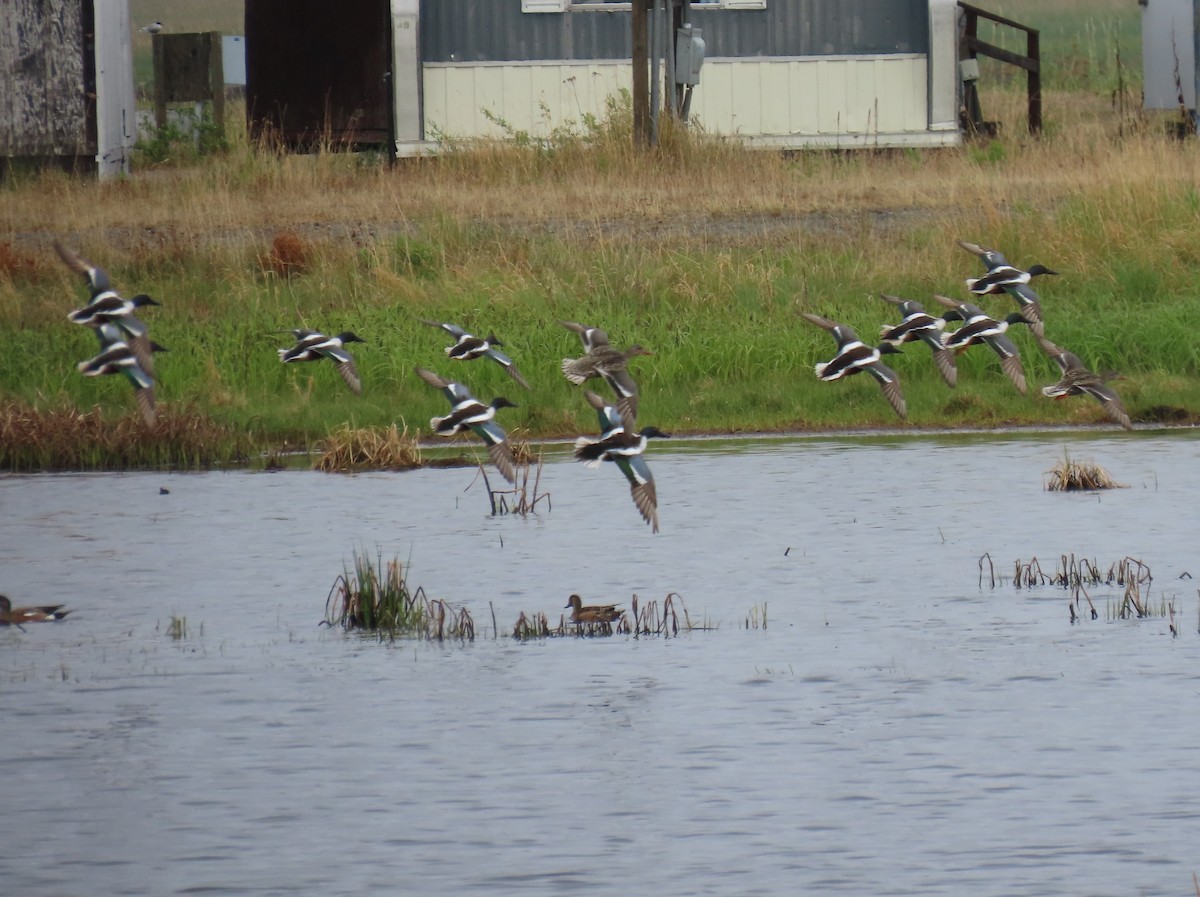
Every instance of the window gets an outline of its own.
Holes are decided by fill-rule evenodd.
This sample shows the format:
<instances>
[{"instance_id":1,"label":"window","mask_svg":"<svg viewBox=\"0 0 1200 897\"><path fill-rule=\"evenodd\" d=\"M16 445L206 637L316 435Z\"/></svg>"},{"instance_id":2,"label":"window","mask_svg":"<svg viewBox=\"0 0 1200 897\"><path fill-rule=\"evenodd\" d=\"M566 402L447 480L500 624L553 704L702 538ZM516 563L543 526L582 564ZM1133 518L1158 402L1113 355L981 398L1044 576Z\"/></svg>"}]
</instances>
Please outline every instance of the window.
<instances>
[{"instance_id":1,"label":"window","mask_svg":"<svg viewBox=\"0 0 1200 897\"><path fill-rule=\"evenodd\" d=\"M632 7L630 0L522 0L522 11L526 13L559 13L567 11L611 11L628 10ZM691 4L692 8L725 9L731 10L744 9L765 9L767 0L692 0Z\"/></svg>"}]
</instances>

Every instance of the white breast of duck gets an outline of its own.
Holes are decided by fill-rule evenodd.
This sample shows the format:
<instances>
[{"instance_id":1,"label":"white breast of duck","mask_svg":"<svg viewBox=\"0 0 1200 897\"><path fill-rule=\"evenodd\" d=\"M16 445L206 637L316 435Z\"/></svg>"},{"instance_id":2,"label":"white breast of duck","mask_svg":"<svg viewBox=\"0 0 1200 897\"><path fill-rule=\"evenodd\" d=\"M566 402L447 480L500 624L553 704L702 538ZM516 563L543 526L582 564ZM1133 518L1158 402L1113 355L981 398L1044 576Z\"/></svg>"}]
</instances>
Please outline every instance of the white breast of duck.
<instances>
[{"instance_id":1,"label":"white breast of duck","mask_svg":"<svg viewBox=\"0 0 1200 897\"><path fill-rule=\"evenodd\" d=\"M463 334L455 344L446 348L445 352L449 357L461 360L470 360L485 355L490 346L488 340L468 334Z\"/></svg>"},{"instance_id":2,"label":"white breast of duck","mask_svg":"<svg viewBox=\"0 0 1200 897\"><path fill-rule=\"evenodd\" d=\"M935 333L944 329L946 323L943 319L934 317L922 311L907 314L900 323L891 327L884 327L881 332L881 339L896 344L918 340L928 333Z\"/></svg>"},{"instance_id":3,"label":"white breast of duck","mask_svg":"<svg viewBox=\"0 0 1200 897\"><path fill-rule=\"evenodd\" d=\"M880 352L875 348L867 345L856 339L842 345L832 361L815 364L816 375L823 380L833 380L871 366L880 360Z\"/></svg>"},{"instance_id":4,"label":"white breast of duck","mask_svg":"<svg viewBox=\"0 0 1200 897\"><path fill-rule=\"evenodd\" d=\"M947 348L961 348L990 337L999 335L1005 332L1010 324L1005 320L998 321L982 313L971 315L963 326L956 331L945 336L944 343Z\"/></svg>"}]
</instances>

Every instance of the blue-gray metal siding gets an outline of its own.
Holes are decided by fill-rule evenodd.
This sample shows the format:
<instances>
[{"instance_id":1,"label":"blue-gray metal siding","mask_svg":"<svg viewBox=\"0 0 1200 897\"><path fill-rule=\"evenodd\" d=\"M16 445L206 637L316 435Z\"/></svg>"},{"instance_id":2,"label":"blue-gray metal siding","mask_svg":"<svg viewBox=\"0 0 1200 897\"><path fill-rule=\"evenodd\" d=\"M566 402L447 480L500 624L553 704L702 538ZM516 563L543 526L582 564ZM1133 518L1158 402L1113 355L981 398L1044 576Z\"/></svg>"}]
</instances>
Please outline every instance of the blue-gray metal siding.
<instances>
[{"instance_id":1,"label":"blue-gray metal siding","mask_svg":"<svg viewBox=\"0 0 1200 897\"><path fill-rule=\"evenodd\" d=\"M708 57L807 56L929 52L928 0L768 0L765 10L692 10L692 23L702 29ZM424 61L495 61L573 59L629 59L631 52L629 11L575 11L559 14L522 13L520 0L425 0L421 4L421 54Z\"/></svg>"}]
</instances>

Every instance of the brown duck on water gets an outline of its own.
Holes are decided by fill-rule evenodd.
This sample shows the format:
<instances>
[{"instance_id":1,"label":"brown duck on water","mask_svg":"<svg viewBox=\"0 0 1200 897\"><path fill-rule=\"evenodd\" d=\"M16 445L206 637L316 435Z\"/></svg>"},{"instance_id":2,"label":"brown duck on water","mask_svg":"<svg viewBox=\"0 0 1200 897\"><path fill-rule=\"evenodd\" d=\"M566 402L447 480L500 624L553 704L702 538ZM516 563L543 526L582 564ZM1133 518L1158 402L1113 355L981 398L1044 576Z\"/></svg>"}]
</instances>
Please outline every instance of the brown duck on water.
<instances>
[{"instance_id":1,"label":"brown duck on water","mask_svg":"<svg viewBox=\"0 0 1200 897\"><path fill-rule=\"evenodd\" d=\"M613 623L620 619L624 612L615 605L600 605L586 606L582 604L582 598L577 594L572 594L564 608L572 609L571 623L579 624Z\"/></svg>"}]
</instances>

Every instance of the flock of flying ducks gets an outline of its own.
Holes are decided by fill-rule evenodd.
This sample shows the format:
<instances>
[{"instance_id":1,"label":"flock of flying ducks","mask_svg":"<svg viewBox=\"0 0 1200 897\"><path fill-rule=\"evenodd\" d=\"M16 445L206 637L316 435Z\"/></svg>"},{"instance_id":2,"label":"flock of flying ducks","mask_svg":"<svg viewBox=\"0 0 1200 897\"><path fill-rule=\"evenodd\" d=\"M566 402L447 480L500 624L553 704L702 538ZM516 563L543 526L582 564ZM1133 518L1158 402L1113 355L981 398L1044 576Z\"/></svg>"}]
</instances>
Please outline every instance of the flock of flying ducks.
<instances>
[{"instance_id":1,"label":"flock of flying ducks","mask_svg":"<svg viewBox=\"0 0 1200 897\"><path fill-rule=\"evenodd\" d=\"M1040 299L1030 286L1032 278L1057 273L1038 264L1025 271L1010 264L1002 253L962 241L959 245L979 257L988 271L982 277L965 279L972 296L1008 294L1018 302L1018 309L997 321L973 303L934 296L946 310L939 316L930 315L919 302L889 295L880 297L897 307L903 320L882 328L879 345L864 344L850 327L806 311L801 316L832 334L839 348L832 359L815 365L818 378L827 382L865 371L875 378L895 412L904 419L907 412L898 374L880 360L883 354L899 353L903 344L921 342L930 347L937 370L950 387L957 385L956 353L983 344L997 354L1004 372L1023 395L1027 389L1018 349L1005 332L1017 323L1031 328L1042 350L1060 366L1061 378L1041 391L1048 396L1090 395L1098 401L1110 417L1128 430L1133 427L1118 395L1106 382L1115 375L1091 373L1077 356L1046 339ZM562 360L561 371L572 384L583 385L594 379L604 380L614 393L611 400L585 389L584 397L597 414L600 435L577 437L573 457L593 468L611 460L628 480L634 505L655 533L659 528L656 485L644 455L649 438L669 436L653 426L637 427L639 389L627 366L634 357L654 354L638 344L622 351L611 345L606 331L572 321L558 322L580 338L584 354ZM141 414L148 425L155 424L153 355L166 349L150 339L147 327L134 312L159 303L143 293L126 300L113 290L107 273L56 241L55 248L68 267L83 276L91 295L86 307L70 312L69 321L93 328L101 347L97 355L77 365L83 375L122 374L132 383ZM502 395L484 404L464 384L417 365L413 370L425 383L443 392L451 406L448 414L430 419L431 432L446 438L470 431L485 444L491 462L508 483L516 483L516 463L505 431L496 418L499 410L517 405ZM349 330L332 336L309 329L292 329L293 346L277 349L282 364L330 360L352 393L361 394L362 382L346 344L365 341ZM486 357L502 367L518 386L531 388L494 334L479 338L454 324L421 319L421 323L444 330L454 341L444 350L449 361L469 361ZM956 330L947 330L947 322L961 322Z\"/></svg>"},{"instance_id":2,"label":"flock of flying ducks","mask_svg":"<svg viewBox=\"0 0 1200 897\"><path fill-rule=\"evenodd\" d=\"M830 381L864 371L873 376L899 417L906 418L906 406L897 373L881 361L881 355L899 353L901 344L921 341L931 349L936 367L948 386L955 387L957 380L956 354L974 345L985 345L998 356L1003 371L1023 396L1028 391L1018 348L1005 332L1014 324L1028 325L1043 352L1057 363L1062 375L1057 382L1042 389L1044 395L1058 399L1075 395L1089 395L1098 401L1110 418L1128 430L1133 426L1118 394L1106 383L1117 375L1109 372L1099 374L1091 372L1076 355L1047 339L1039 295L1029 285L1034 277L1058 273L1039 264L1024 270L1010 264L1002 253L960 240L958 245L980 258L988 272L982 277L965 279L966 287L974 297L1009 294L1017 303L1019 309L998 320L989 316L977 305L938 295L934 298L947 309L940 317L929 314L919 302L890 295L880 297L899 308L902 318L901 323L882 327L879 345L872 346L861 341L850 327L805 311L801 317L831 333L839 346L831 361L816 364L816 375L822 380ZM962 322L958 330L946 331L947 322Z\"/></svg>"},{"instance_id":3,"label":"flock of flying ducks","mask_svg":"<svg viewBox=\"0 0 1200 897\"><path fill-rule=\"evenodd\" d=\"M612 346L604 330L564 320L563 325L578 335L585 351L581 357L562 359L562 372L569 381L580 386L595 378L607 381L615 394L611 403L588 389L583 394L597 414L601 431L598 437L580 436L576 441L574 457L592 467L612 460L628 480L635 506L654 532L659 531L655 481L642 455L649 438L668 436L652 426L637 431L638 387L626 368L631 357L653 354L639 345L622 351ZM57 241L54 247L68 267L83 277L90 292L89 304L67 315L72 322L91 327L100 342L100 353L78 365L79 371L88 376L123 374L134 387L137 404L148 427L156 422L153 354L167 350L149 338L148 327L135 313L141 308L160 304L144 293L125 300L112 288L109 274ZM424 382L443 392L450 404L450 413L430 419L431 431L444 438L471 431L485 443L491 463L509 483L516 484L516 466L506 432L496 420L497 410L517 405L501 395L487 404L475 398L466 386L419 365L413 369ZM295 345L277 349L282 364L330 360L352 393L361 394L362 382L347 344L366 341L349 330L332 336L310 329L276 331L291 334ZM442 329L455 341L444 349L449 360L464 361L487 358L500 365L517 384L527 389L531 388L493 333L480 338L451 323L422 320L424 324Z\"/></svg>"}]
</instances>

